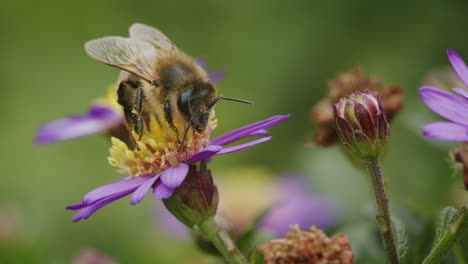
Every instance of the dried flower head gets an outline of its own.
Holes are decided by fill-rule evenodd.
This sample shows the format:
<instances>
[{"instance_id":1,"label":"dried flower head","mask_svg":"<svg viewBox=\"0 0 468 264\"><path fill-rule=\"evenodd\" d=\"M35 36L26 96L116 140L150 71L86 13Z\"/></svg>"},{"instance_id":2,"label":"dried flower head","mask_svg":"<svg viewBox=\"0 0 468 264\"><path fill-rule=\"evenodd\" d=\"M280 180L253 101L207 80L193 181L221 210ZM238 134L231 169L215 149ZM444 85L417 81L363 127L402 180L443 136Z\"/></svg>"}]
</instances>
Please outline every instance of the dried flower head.
<instances>
[{"instance_id":1,"label":"dried flower head","mask_svg":"<svg viewBox=\"0 0 468 264\"><path fill-rule=\"evenodd\" d=\"M264 254L264 260L266 264L283 264L304 263L327 264L348 264L353 263L354 257L349 240L344 234L338 234L329 239L324 232L314 226L310 227L310 231L301 231L298 226L295 225L291 227L295 230L287 233L286 238L272 240L262 245L258 249Z\"/></svg>"},{"instance_id":2,"label":"dried flower head","mask_svg":"<svg viewBox=\"0 0 468 264\"><path fill-rule=\"evenodd\" d=\"M340 98L348 96L355 92L360 91L369 90L377 92L381 97L387 119L390 122L403 106L403 97L402 99L403 88L398 85L393 85L385 88L380 79L373 77L365 77L359 67L357 67L348 72L338 74L335 78L328 83L328 91L325 97L318 102L312 109L310 113L310 118L318 127L315 137L314 143L320 146L325 147L331 146L338 142L338 138L333 113L333 105L338 102Z\"/></svg>"}]
</instances>

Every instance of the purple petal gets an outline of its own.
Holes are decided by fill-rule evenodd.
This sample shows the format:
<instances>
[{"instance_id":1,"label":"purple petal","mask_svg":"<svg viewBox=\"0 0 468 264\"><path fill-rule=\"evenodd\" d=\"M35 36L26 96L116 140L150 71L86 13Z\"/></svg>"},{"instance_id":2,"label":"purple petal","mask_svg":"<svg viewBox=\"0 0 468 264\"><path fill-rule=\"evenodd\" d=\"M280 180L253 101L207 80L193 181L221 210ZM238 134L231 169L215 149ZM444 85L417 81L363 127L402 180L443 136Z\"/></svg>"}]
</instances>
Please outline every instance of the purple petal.
<instances>
[{"instance_id":1,"label":"purple petal","mask_svg":"<svg viewBox=\"0 0 468 264\"><path fill-rule=\"evenodd\" d=\"M77 204L76 204L65 207L66 210L79 210L89 206L89 205L81 203Z\"/></svg>"},{"instance_id":2,"label":"purple petal","mask_svg":"<svg viewBox=\"0 0 468 264\"><path fill-rule=\"evenodd\" d=\"M171 197L174 191L174 189L172 189L166 186L160 181L158 181L153 189L153 195L155 199L159 200L166 199Z\"/></svg>"},{"instance_id":3,"label":"purple petal","mask_svg":"<svg viewBox=\"0 0 468 264\"><path fill-rule=\"evenodd\" d=\"M425 126L422 131L424 136L428 138L438 140L453 141L464 142L468 142L468 127L463 126L455 123L447 122L434 122Z\"/></svg>"},{"instance_id":4,"label":"purple petal","mask_svg":"<svg viewBox=\"0 0 468 264\"><path fill-rule=\"evenodd\" d=\"M86 194L83 198L83 203L88 205L101 199L121 193L126 192L131 190L132 192L145 182L149 177L147 176L142 176L138 177L134 177L129 179L123 178L116 182L99 187Z\"/></svg>"},{"instance_id":5,"label":"purple petal","mask_svg":"<svg viewBox=\"0 0 468 264\"><path fill-rule=\"evenodd\" d=\"M210 145L199 152L191 156L187 161L189 163L193 163L202 160L206 161L208 160L214 155L218 152L224 148L222 146L214 145Z\"/></svg>"},{"instance_id":6,"label":"purple petal","mask_svg":"<svg viewBox=\"0 0 468 264\"><path fill-rule=\"evenodd\" d=\"M253 146L270 140L273 137L264 137L250 142L238 145L235 146L222 149L222 150L215 154L215 156L220 155L227 154L235 152L249 148Z\"/></svg>"},{"instance_id":7,"label":"purple petal","mask_svg":"<svg viewBox=\"0 0 468 264\"><path fill-rule=\"evenodd\" d=\"M171 189L174 189L180 186L186 177L189 170L189 166L187 164L183 163L179 163L179 165L177 168L173 167L171 167L167 169L161 173L161 180L164 184L166 186Z\"/></svg>"},{"instance_id":8,"label":"purple petal","mask_svg":"<svg viewBox=\"0 0 468 264\"><path fill-rule=\"evenodd\" d=\"M464 90L466 89L460 88L452 88L453 91L464 97L466 98L464 99L468 99L468 91Z\"/></svg>"},{"instance_id":9,"label":"purple petal","mask_svg":"<svg viewBox=\"0 0 468 264\"><path fill-rule=\"evenodd\" d=\"M124 192L113 195L99 201L83 209L74 216L73 221L76 222L82 219L86 219L96 212L98 210L108 204L114 201L122 198L128 195L133 192L133 190L129 190Z\"/></svg>"},{"instance_id":10,"label":"purple petal","mask_svg":"<svg viewBox=\"0 0 468 264\"><path fill-rule=\"evenodd\" d=\"M146 195L151 187L160 176L161 174L155 176L150 178L147 180L136 189L130 199L130 204L133 205L137 204L143 200L143 199Z\"/></svg>"},{"instance_id":11,"label":"purple petal","mask_svg":"<svg viewBox=\"0 0 468 264\"><path fill-rule=\"evenodd\" d=\"M37 144L48 144L52 143L94 134L104 132L113 127L123 122L123 114L109 107L100 105L94 105L87 114L80 116L74 116L52 121L41 127L38 132L35 140Z\"/></svg>"},{"instance_id":12,"label":"purple petal","mask_svg":"<svg viewBox=\"0 0 468 264\"><path fill-rule=\"evenodd\" d=\"M259 129L261 130L258 130L254 132L249 134L249 136L253 136L251 137L258 136L269 136L269 132L268 131L264 129Z\"/></svg>"},{"instance_id":13,"label":"purple petal","mask_svg":"<svg viewBox=\"0 0 468 264\"><path fill-rule=\"evenodd\" d=\"M208 72L208 74L207 74L210 81L214 83L217 83L225 79L225 72L221 71L217 71L219 72Z\"/></svg>"},{"instance_id":14,"label":"purple petal","mask_svg":"<svg viewBox=\"0 0 468 264\"><path fill-rule=\"evenodd\" d=\"M447 54L453 68L457 74L464 84L468 87L468 68L466 64L462 58L458 53L453 50L449 49L447 49Z\"/></svg>"},{"instance_id":15,"label":"purple petal","mask_svg":"<svg viewBox=\"0 0 468 264\"><path fill-rule=\"evenodd\" d=\"M242 138L246 137L258 132L259 130L267 128L282 122L288 119L291 115L278 115L265 120L260 121L250 125L237 129L226 134L211 140L211 145L218 145L223 146L231 143Z\"/></svg>"},{"instance_id":16,"label":"purple petal","mask_svg":"<svg viewBox=\"0 0 468 264\"><path fill-rule=\"evenodd\" d=\"M429 108L434 112L443 117L453 122L467 126L468 126L468 101L463 98L446 91L439 89L431 87L423 87L419 89L419 93L422 100L426 105Z\"/></svg>"}]
</instances>

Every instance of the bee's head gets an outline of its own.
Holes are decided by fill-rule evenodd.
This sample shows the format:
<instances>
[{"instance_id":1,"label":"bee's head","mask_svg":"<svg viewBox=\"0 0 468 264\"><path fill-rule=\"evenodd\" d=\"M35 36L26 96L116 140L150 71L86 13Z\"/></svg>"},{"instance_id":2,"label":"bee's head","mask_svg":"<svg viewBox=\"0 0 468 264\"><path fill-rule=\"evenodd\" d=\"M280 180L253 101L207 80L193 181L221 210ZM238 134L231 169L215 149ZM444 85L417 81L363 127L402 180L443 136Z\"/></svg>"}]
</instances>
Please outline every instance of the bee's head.
<instances>
[{"instance_id":1,"label":"bee's head","mask_svg":"<svg viewBox=\"0 0 468 264\"><path fill-rule=\"evenodd\" d=\"M214 86L210 83L206 82L202 82L194 84L180 93L178 98L177 105L178 109L190 126L200 133L204 131L207 125L213 104L212 102L216 100L216 90Z\"/></svg>"}]
</instances>

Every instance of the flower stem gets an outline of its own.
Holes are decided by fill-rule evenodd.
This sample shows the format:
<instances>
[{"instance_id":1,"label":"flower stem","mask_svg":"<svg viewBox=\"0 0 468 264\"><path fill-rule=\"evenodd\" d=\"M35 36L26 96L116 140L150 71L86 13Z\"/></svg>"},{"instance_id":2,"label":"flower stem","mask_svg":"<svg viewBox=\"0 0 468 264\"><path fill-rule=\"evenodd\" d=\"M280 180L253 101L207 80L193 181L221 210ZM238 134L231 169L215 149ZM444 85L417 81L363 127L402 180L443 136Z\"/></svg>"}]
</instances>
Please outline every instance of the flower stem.
<instances>
[{"instance_id":1,"label":"flower stem","mask_svg":"<svg viewBox=\"0 0 468 264\"><path fill-rule=\"evenodd\" d=\"M379 224L381 234L384 241L384 244L388 259L390 264L398 264L399 262L398 256L395 244L391 218L390 216L389 203L384 184L384 180L382 175L380 163L378 159L371 159L368 164L368 169L373 190L376 200L379 214L377 217Z\"/></svg>"},{"instance_id":2,"label":"flower stem","mask_svg":"<svg viewBox=\"0 0 468 264\"><path fill-rule=\"evenodd\" d=\"M468 230L468 217L466 208L462 208L457 218L450 228L448 232L442 238L433 248L429 254L426 258L422 263L425 264L433 264L440 263L446 256L455 243L459 241Z\"/></svg>"},{"instance_id":3,"label":"flower stem","mask_svg":"<svg viewBox=\"0 0 468 264\"><path fill-rule=\"evenodd\" d=\"M216 222L213 217L208 217L199 227L199 231L209 239L223 256L230 264L246 264L248 263L246 259L237 248L237 247L225 230L222 229Z\"/></svg>"},{"instance_id":4,"label":"flower stem","mask_svg":"<svg viewBox=\"0 0 468 264\"><path fill-rule=\"evenodd\" d=\"M465 259L463 251L463 247L458 243L456 243L453 247L453 249L452 250L455 257L456 261L457 264L467 264L467 263Z\"/></svg>"}]
</instances>

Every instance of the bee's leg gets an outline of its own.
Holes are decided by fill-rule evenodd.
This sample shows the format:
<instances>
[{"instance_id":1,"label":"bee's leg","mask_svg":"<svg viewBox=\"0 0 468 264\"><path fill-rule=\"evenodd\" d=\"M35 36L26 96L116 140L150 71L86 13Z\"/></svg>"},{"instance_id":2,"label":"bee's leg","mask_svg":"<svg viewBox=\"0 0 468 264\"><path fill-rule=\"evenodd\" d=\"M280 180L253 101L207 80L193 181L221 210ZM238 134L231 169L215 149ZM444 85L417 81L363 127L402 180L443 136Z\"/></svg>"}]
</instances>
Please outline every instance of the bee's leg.
<instances>
[{"instance_id":1,"label":"bee's leg","mask_svg":"<svg viewBox=\"0 0 468 264\"><path fill-rule=\"evenodd\" d=\"M177 137L179 134L177 127L174 125L172 113L173 112L172 107L170 101L166 101L164 105L164 115L165 119L170 126L171 128L176 133ZM180 143L180 138L179 141Z\"/></svg>"},{"instance_id":2,"label":"bee's leg","mask_svg":"<svg viewBox=\"0 0 468 264\"><path fill-rule=\"evenodd\" d=\"M143 125L142 110L143 92L141 88L137 90L135 98L134 106L135 106L132 112L132 120L135 131L139 136L139 139L141 139L143 132Z\"/></svg>"},{"instance_id":3,"label":"bee's leg","mask_svg":"<svg viewBox=\"0 0 468 264\"><path fill-rule=\"evenodd\" d=\"M142 90L143 89L139 88L140 84L138 80L134 80L130 77L126 79L121 81L117 90L118 99L118 103L123 107L124 112L127 123L131 130L135 131L141 138L143 131L143 126L142 107L143 95Z\"/></svg>"}]
</instances>

